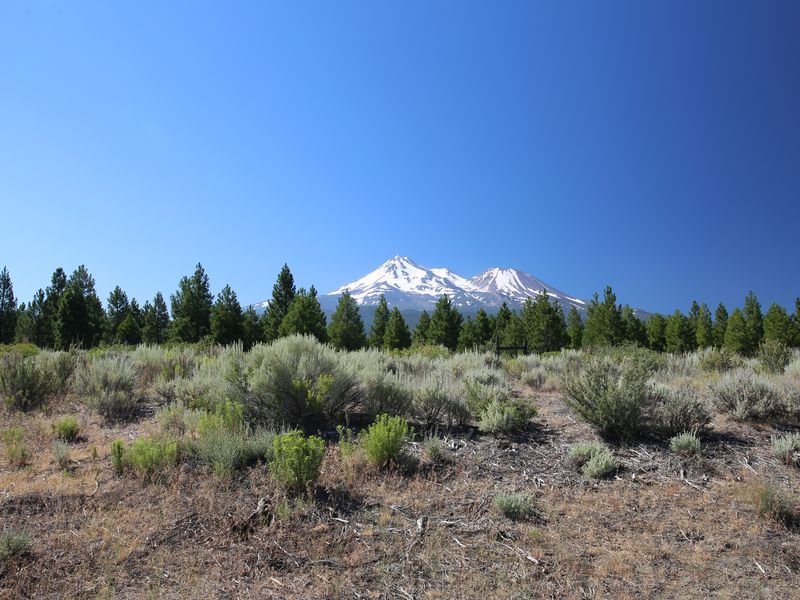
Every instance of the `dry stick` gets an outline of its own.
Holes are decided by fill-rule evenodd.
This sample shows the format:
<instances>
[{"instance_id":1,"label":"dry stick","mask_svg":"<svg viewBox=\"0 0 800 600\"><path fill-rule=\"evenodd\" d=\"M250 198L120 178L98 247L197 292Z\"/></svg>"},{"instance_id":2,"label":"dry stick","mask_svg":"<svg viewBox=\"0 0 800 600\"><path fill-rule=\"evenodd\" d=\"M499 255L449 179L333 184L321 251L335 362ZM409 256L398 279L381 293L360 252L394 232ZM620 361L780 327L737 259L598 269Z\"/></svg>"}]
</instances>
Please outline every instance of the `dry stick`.
<instances>
[{"instance_id":1,"label":"dry stick","mask_svg":"<svg viewBox=\"0 0 800 600\"><path fill-rule=\"evenodd\" d=\"M766 575L766 573L762 566L757 562L755 558L752 558L753 561L758 568L761 572L761 573Z\"/></svg>"}]
</instances>

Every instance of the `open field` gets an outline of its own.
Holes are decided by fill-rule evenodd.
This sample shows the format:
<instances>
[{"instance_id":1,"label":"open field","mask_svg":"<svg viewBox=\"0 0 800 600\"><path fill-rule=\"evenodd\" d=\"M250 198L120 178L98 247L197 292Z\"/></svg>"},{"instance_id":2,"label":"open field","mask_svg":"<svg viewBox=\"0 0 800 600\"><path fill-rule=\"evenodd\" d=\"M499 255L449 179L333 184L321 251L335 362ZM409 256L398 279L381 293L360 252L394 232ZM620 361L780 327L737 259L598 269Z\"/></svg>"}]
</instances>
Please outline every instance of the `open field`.
<instances>
[{"instance_id":1,"label":"open field","mask_svg":"<svg viewBox=\"0 0 800 600\"><path fill-rule=\"evenodd\" d=\"M640 419L648 426L636 436L606 441L618 464L602 477L585 476L569 453L574 444L603 441L599 428L585 422L567 401L562 378L578 380L592 359L585 352L497 361L490 356L320 352L312 365L296 357L320 351L315 343L292 337L299 348L260 347L246 354L239 350L143 349L115 353L135 366L134 409L126 420L104 417L103 400L86 376L90 363L107 359L109 352L78 356L67 386L38 409L0 411L0 431L21 431L16 440L6 434L0 465L0 516L3 532L29 534L29 543L0 562L0 596L15 598L532 598L793 598L800 583L800 539L796 505L800 480L794 450L781 457L774 452L773 438L797 430L796 391L800 385L800 362L795 356L783 374L765 375L753 359L742 362L734 373L761 382L774 392L776 406L757 414L723 410L718 399L720 383L734 375L700 367L700 357L642 354L647 365L648 403ZM289 419L327 440L320 475L307 493L292 494L273 477L267 453L247 463L227 463L200 449L209 430L193 421L234 400L243 404L248 440L275 435L255 425L281 430ZM363 442L340 445L334 427L343 410L357 430L385 411L405 416L417 430L401 457L385 466L368 461ZM685 389L707 410L710 421L698 431L699 454L673 452L653 409L657 389ZM139 438L174 440L179 454L166 467L146 472L112 466L111 442L122 439L127 450ZM486 414L489 403L535 406L536 413L525 425L489 435ZM258 376L304 382L302 411L284 401L277 416L276 396ZM57 423L67 416L78 417L78 439L54 447ZM784 513L764 501L769 489L787 500ZM505 494L521 502L524 510L512 513L497 498ZM269 362L284 356L282 366Z\"/></svg>"}]
</instances>

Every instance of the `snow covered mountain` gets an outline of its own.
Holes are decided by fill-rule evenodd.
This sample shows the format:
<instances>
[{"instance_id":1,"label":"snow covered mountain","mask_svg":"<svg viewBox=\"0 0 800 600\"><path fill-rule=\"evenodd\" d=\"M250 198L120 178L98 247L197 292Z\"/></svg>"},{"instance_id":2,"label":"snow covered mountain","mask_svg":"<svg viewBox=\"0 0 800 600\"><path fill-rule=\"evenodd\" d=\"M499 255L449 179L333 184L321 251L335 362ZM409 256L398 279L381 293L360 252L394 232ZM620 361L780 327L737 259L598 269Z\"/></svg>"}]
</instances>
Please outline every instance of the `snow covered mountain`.
<instances>
[{"instance_id":1,"label":"snow covered mountain","mask_svg":"<svg viewBox=\"0 0 800 600\"><path fill-rule=\"evenodd\" d=\"M548 285L530 274L512 268L495 268L489 269L469 279L460 276L445 268L426 268L403 256L395 256L362 278L342 286L319 299L326 304L336 300L347 290L361 306L375 306L383 294L390 306L397 306L402 310L430 310L442 295L448 295L455 305L463 309L476 309L481 306L491 309L498 309L504 301L512 308L517 308L529 297L534 297L544 289L549 296L562 304L566 310L572 305L583 311L587 303L580 299L568 295Z\"/></svg>"}]
</instances>

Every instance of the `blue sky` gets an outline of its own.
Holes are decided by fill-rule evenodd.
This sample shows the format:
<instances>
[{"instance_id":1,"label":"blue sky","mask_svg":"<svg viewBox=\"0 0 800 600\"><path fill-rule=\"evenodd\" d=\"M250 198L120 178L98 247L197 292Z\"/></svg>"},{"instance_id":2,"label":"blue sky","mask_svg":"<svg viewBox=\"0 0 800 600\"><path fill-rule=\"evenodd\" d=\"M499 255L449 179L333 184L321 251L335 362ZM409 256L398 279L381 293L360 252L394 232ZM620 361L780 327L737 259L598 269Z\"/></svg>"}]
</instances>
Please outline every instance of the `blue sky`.
<instances>
[{"instance_id":1,"label":"blue sky","mask_svg":"<svg viewBox=\"0 0 800 600\"><path fill-rule=\"evenodd\" d=\"M621 301L658 312L688 307L692 299L736 305L752 287L765 305L775 300L789 307L800 293L800 2L769 2L466 2L2 2L0 9L0 265L7 265L22 301L47 284L54 268L87 264L104 299L116 283L142 301L160 290L168 296L200 260L209 272L214 292L230 282L244 303L266 298L283 261L290 265L299 284L328 291L365 274L396 253L408 255L425 266L446 266L467 277L493 265L518 267L571 294L585 297L611 283Z\"/></svg>"}]
</instances>

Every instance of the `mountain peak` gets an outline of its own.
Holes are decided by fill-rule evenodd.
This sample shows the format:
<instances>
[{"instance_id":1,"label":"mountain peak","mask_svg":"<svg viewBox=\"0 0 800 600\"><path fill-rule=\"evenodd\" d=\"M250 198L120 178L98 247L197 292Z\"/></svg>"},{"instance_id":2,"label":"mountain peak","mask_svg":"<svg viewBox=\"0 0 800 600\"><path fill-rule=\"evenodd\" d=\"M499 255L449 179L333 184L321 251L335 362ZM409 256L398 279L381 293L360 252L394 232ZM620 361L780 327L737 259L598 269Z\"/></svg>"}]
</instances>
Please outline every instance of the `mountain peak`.
<instances>
[{"instance_id":1,"label":"mountain peak","mask_svg":"<svg viewBox=\"0 0 800 600\"><path fill-rule=\"evenodd\" d=\"M514 306L520 305L527 297L533 297L544 290L554 299L567 306L585 307L585 302L576 298L572 298L539 280L534 276L514 268L491 268L470 279L465 278L446 268L425 268L406 256L396 255L365 276L330 292L327 296L338 296L347 291L360 305L376 305L383 294L388 303L399 307L403 310L429 310L441 296L448 295L455 305L464 308L483 306L490 308L498 307L504 302Z\"/></svg>"}]
</instances>

